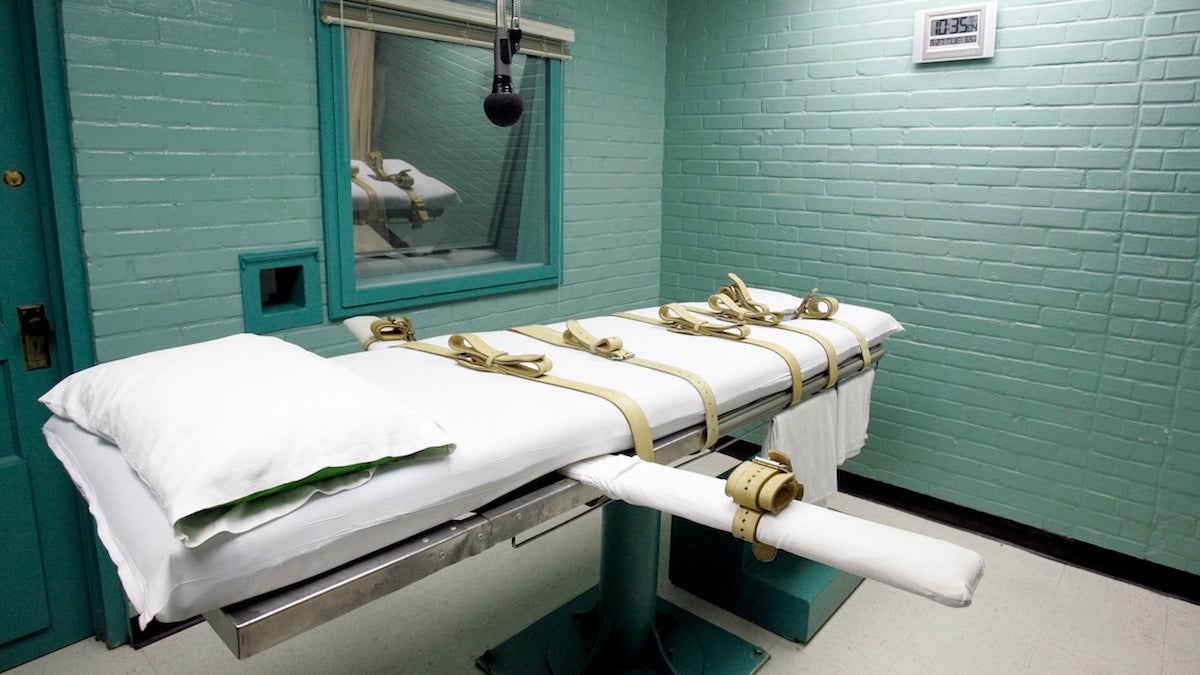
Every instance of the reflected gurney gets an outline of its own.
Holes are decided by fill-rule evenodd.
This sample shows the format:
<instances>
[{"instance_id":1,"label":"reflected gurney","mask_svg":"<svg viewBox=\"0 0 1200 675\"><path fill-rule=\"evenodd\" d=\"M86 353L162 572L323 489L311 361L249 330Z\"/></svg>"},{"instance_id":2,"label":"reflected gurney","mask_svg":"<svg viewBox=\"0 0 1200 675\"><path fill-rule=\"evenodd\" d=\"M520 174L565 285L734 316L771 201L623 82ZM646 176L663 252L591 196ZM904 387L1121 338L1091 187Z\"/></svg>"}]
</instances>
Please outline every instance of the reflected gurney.
<instances>
[{"instance_id":1,"label":"reflected gurney","mask_svg":"<svg viewBox=\"0 0 1200 675\"><path fill-rule=\"evenodd\" d=\"M384 159L380 153L373 152L369 161L351 160L351 193L355 223L367 223L382 236L386 236L389 220L401 220L416 229L442 214L447 207L463 202L458 193L446 183L424 173L408 162L398 159Z\"/></svg>"}]
</instances>

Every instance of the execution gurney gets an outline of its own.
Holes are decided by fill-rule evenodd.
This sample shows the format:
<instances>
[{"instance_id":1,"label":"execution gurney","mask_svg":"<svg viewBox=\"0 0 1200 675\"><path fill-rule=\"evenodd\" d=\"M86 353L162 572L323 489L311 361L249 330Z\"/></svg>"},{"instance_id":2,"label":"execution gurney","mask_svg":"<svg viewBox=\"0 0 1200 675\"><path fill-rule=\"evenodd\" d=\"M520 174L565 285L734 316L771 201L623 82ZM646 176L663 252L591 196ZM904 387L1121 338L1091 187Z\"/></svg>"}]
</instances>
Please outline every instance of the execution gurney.
<instances>
[{"instance_id":1,"label":"execution gurney","mask_svg":"<svg viewBox=\"0 0 1200 675\"><path fill-rule=\"evenodd\" d=\"M384 386L443 426L458 448L446 457L381 466L367 483L331 496L316 495L301 507L238 534L221 534L193 548L177 539L160 503L112 444L60 416L45 425L46 438L86 498L131 601L143 620L178 621L201 613L241 659L585 504L600 501L606 478L576 480L555 472L579 461L634 449L636 433L612 402L588 393L459 367L456 361L378 341L368 351L329 359L335 364ZM794 354L800 381L778 353L739 342L673 332L654 322L660 307L635 311L643 318L595 317L581 321L594 335L618 335L640 358L669 363L700 375L715 393L722 436L770 416L828 385L834 368L843 378L882 356L882 339L901 328L889 314L843 304L838 316L861 331L861 339L833 322L797 320L832 344L834 358L808 335L757 325L749 331ZM694 386L678 376L555 345L512 331L479 332L478 339L508 353L550 355L554 374L618 390L631 396L644 412L653 441L653 461L664 465L712 445L712 426ZM954 560L948 593L938 590L923 593L949 604L967 604L983 567L968 556ZM801 302L800 298L754 291L777 307ZM871 563L857 573L896 583ZM422 342L445 345L445 337Z\"/></svg>"}]
</instances>

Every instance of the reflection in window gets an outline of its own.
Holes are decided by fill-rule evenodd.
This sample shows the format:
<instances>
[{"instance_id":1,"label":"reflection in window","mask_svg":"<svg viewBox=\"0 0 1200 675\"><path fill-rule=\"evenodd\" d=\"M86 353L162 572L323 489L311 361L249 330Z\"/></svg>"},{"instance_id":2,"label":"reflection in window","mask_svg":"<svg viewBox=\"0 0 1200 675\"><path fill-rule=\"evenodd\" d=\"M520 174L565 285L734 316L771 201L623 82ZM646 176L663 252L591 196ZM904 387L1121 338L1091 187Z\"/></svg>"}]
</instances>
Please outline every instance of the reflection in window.
<instances>
[{"instance_id":1,"label":"reflection in window","mask_svg":"<svg viewBox=\"0 0 1200 675\"><path fill-rule=\"evenodd\" d=\"M499 128L488 121L481 104L490 91L494 64L490 41L494 27L485 29L488 43L461 44L366 28L373 25L325 4L319 36L322 145L330 317L556 284L560 269L562 76L561 59L566 47L560 42L555 59L518 52L511 66L513 85L524 100L524 113L515 125ZM375 19L415 20L410 15L376 13ZM540 54L554 54L546 40L530 44ZM432 18L420 34L443 29ZM548 27L573 40L571 31Z\"/></svg>"},{"instance_id":2,"label":"reflection in window","mask_svg":"<svg viewBox=\"0 0 1200 675\"><path fill-rule=\"evenodd\" d=\"M538 94L544 88L545 60L518 55L512 66L513 80L525 103L525 113L514 127L494 127L481 112L481 98L489 90L493 56L489 50L357 29L346 29L355 267L358 279L416 271L503 261L544 262L545 219L544 160L545 127ZM527 230L536 236L521 237L523 216Z\"/></svg>"}]
</instances>

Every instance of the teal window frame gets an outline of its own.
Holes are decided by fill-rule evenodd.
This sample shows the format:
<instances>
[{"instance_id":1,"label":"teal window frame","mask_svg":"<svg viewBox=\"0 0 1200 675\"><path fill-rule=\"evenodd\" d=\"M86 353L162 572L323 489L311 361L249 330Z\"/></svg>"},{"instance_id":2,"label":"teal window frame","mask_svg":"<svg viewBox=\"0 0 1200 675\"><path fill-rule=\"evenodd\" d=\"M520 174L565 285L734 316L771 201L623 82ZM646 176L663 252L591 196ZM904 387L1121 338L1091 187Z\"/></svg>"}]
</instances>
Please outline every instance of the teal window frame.
<instances>
[{"instance_id":1,"label":"teal window frame","mask_svg":"<svg viewBox=\"0 0 1200 675\"><path fill-rule=\"evenodd\" d=\"M360 285L354 271L350 173L339 169L350 165L346 55L341 42L341 26L323 24L318 18L317 29L319 125L328 313L333 319L557 285L561 283L562 263L563 153L563 64L559 59L547 58L546 96L547 134L545 151L547 210L545 215L547 254L546 263L507 263L498 269L493 264L477 270L467 266L448 269L433 278L423 273L419 279L406 280L400 274L386 284L372 278L370 285ZM486 93L481 91L479 115L483 115L482 100Z\"/></svg>"}]
</instances>

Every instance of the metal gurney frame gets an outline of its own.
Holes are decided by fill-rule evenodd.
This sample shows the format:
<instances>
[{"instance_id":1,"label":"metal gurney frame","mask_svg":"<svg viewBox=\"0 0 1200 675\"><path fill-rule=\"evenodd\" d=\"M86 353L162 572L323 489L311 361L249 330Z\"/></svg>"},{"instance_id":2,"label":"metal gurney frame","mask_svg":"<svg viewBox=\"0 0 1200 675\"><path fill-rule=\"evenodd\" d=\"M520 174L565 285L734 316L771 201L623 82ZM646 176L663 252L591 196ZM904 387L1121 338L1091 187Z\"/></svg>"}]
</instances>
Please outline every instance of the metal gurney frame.
<instances>
[{"instance_id":1,"label":"metal gurney frame","mask_svg":"<svg viewBox=\"0 0 1200 675\"><path fill-rule=\"evenodd\" d=\"M564 477L549 477L508 495L457 520L432 529L306 581L205 613L204 617L238 659L247 658L467 558L477 555L501 542L513 538L585 504L595 504L607 499L596 489ZM786 409L791 397L789 390L772 394L721 416L720 429L727 434ZM655 441L656 463L669 464L701 450L703 423ZM805 396L822 390L829 380L827 371L803 382ZM843 376L862 371L863 362L861 355L852 356L838 365ZM657 512L653 510L655 529L645 545L652 546L657 561ZM871 359L876 362L886 353L881 343L871 346ZM650 598L642 603L655 601L656 587L636 591ZM611 547L606 535L603 548Z\"/></svg>"}]
</instances>

